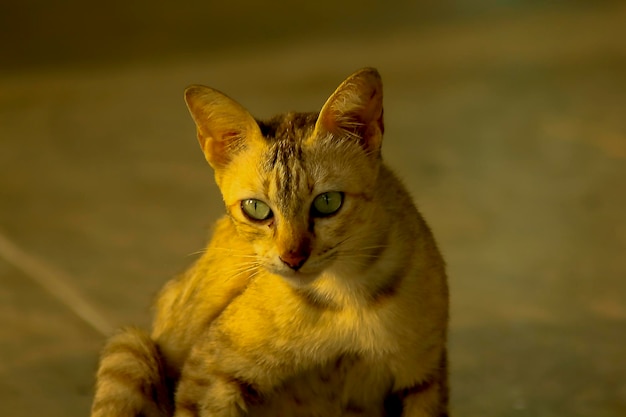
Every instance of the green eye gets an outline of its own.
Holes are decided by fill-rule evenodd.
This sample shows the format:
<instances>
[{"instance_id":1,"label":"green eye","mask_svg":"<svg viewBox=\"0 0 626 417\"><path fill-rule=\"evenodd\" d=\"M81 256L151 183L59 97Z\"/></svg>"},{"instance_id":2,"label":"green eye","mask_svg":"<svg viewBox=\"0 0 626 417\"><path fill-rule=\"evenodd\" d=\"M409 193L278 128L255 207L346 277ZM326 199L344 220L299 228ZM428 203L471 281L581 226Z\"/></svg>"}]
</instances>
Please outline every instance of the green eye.
<instances>
[{"instance_id":1,"label":"green eye","mask_svg":"<svg viewBox=\"0 0 626 417\"><path fill-rule=\"evenodd\" d=\"M249 199L241 201L241 208L244 214L250 219L256 221L261 221L266 220L272 217L273 213L267 204L262 201L255 199Z\"/></svg>"},{"instance_id":2,"label":"green eye","mask_svg":"<svg viewBox=\"0 0 626 417\"><path fill-rule=\"evenodd\" d=\"M343 201L344 194L340 192L332 191L330 192L324 193L317 196L314 200L312 206L312 211L313 215L319 217L323 217L331 215L337 212L341 208Z\"/></svg>"}]
</instances>

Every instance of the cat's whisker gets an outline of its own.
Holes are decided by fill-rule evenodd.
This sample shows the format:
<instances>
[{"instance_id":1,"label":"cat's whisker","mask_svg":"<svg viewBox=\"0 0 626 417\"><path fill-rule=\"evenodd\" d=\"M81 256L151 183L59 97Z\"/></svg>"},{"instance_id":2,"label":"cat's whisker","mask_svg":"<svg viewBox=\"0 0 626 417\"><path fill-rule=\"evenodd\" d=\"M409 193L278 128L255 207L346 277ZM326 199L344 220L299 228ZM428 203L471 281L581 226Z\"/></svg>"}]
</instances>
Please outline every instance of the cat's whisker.
<instances>
[{"instance_id":1,"label":"cat's whisker","mask_svg":"<svg viewBox=\"0 0 626 417\"><path fill-rule=\"evenodd\" d=\"M211 247L210 250L212 251L214 250L226 252L234 256L241 257L256 257L256 255L251 255L249 251L242 250L238 250L233 248L215 247ZM186 256L202 255L209 251L209 248L204 248L206 249L199 250L191 253Z\"/></svg>"},{"instance_id":2,"label":"cat's whisker","mask_svg":"<svg viewBox=\"0 0 626 417\"><path fill-rule=\"evenodd\" d=\"M223 247L215 246L213 246L209 249L214 250L218 250L231 252L248 253L249 253L249 251L235 248Z\"/></svg>"},{"instance_id":3,"label":"cat's whisker","mask_svg":"<svg viewBox=\"0 0 626 417\"><path fill-rule=\"evenodd\" d=\"M246 262L248 263L241 264L236 267L229 270L225 271L225 275L232 277L230 278L235 278L248 273L252 272L252 274L258 274L260 269L262 268L262 264L258 262Z\"/></svg>"},{"instance_id":4,"label":"cat's whisker","mask_svg":"<svg viewBox=\"0 0 626 417\"><path fill-rule=\"evenodd\" d=\"M380 245L376 246L364 247L359 248L355 248L341 249L340 252L342 256L366 256L379 257L381 252L380 249L384 250L388 248L388 245Z\"/></svg>"},{"instance_id":5,"label":"cat's whisker","mask_svg":"<svg viewBox=\"0 0 626 417\"><path fill-rule=\"evenodd\" d=\"M341 258L346 259L357 259L355 258L362 259L364 258L369 259L375 259L379 258L379 255L371 254L364 254L355 253L353 254L342 254Z\"/></svg>"},{"instance_id":6,"label":"cat's whisker","mask_svg":"<svg viewBox=\"0 0 626 417\"><path fill-rule=\"evenodd\" d=\"M338 242L334 245L327 249L327 251L331 251L336 249L347 242L349 242L352 238L353 240L353 236L349 236Z\"/></svg>"},{"instance_id":7,"label":"cat's whisker","mask_svg":"<svg viewBox=\"0 0 626 417\"><path fill-rule=\"evenodd\" d=\"M256 277L258 274L259 276L260 270L256 270L250 274L249 277L250 279Z\"/></svg>"},{"instance_id":8,"label":"cat's whisker","mask_svg":"<svg viewBox=\"0 0 626 417\"><path fill-rule=\"evenodd\" d=\"M212 247L211 250L216 250L224 252L226 252L231 255L236 256L240 258L258 258L258 256L254 254L250 254L250 251L241 250L237 250L232 248Z\"/></svg>"},{"instance_id":9,"label":"cat's whisker","mask_svg":"<svg viewBox=\"0 0 626 417\"><path fill-rule=\"evenodd\" d=\"M234 265L230 270L224 271L227 272L236 272L245 271L243 272L259 267L261 264L258 262L253 261L250 261L241 263Z\"/></svg>"}]
</instances>

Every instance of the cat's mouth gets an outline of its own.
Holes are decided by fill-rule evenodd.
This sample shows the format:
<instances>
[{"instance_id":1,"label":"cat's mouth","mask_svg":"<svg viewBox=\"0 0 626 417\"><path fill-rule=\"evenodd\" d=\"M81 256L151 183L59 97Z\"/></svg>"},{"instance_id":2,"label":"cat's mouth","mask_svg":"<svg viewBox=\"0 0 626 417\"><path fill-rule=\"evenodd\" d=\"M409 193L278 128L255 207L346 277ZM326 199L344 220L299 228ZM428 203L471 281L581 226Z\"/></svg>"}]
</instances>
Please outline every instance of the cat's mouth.
<instances>
[{"instance_id":1,"label":"cat's mouth","mask_svg":"<svg viewBox=\"0 0 626 417\"><path fill-rule=\"evenodd\" d=\"M296 269L288 266L283 261L272 261L265 265L266 270L271 273L279 276L292 285L296 287L304 287L311 284L326 270L330 267L337 255L335 251L330 251L321 256L313 257L309 259L300 267Z\"/></svg>"},{"instance_id":2,"label":"cat's mouth","mask_svg":"<svg viewBox=\"0 0 626 417\"><path fill-rule=\"evenodd\" d=\"M272 265L267 265L266 269L271 273L279 276L292 285L296 287L303 287L311 284L321 275L321 271L305 267L297 270L288 267Z\"/></svg>"}]
</instances>

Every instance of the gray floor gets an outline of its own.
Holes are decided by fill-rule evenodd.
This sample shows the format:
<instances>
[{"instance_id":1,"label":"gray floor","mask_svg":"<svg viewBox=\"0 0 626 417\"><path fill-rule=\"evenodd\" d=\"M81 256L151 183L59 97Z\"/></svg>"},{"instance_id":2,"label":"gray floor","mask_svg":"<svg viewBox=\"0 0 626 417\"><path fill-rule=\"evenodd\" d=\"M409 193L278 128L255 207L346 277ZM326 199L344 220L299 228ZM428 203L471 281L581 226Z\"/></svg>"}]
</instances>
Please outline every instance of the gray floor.
<instances>
[{"instance_id":1,"label":"gray floor","mask_svg":"<svg viewBox=\"0 0 626 417\"><path fill-rule=\"evenodd\" d=\"M30 32L20 49L19 30L8 54L13 58L0 73L0 415L68 417L88 414L97 353L109 329L126 323L148 325L150 300L163 282L190 263L202 247L212 220L222 212L221 203L182 100L182 89L190 83L203 83L224 90L261 118L285 110L316 110L344 77L361 66L377 66L384 77L387 128L384 157L404 178L434 230L448 261L452 294L451 357L453 413L457 416L625 416L626 408L626 8L621 2L556 3L549 7L531 6L453 14L414 24L405 15L401 24L342 33L338 16L329 25L329 36L311 36L290 23L291 36L270 36L253 48L238 37L229 48L201 50L198 40L175 57L163 34L164 59L146 52L114 37L107 46L119 41L120 57L86 52L85 60L57 62L37 53L37 37ZM220 29L241 22L219 19ZM46 48L45 30L39 39Z\"/></svg>"}]
</instances>

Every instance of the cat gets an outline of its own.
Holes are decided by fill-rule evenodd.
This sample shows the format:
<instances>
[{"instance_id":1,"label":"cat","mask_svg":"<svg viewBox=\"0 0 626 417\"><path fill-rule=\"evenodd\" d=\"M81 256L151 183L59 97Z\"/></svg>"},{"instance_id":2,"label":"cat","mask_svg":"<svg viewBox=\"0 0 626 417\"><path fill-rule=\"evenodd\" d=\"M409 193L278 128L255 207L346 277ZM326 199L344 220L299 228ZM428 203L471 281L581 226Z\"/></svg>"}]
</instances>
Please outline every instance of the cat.
<instances>
[{"instance_id":1,"label":"cat","mask_svg":"<svg viewBox=\"0 0 626 417\"><path fill-rule=\"evenodd\" d=\"M157 297L152 335L136 328L125 328L109 339L101 355L91 417L130 416L220 417L251 416L373 416L442 417L448 415L448 376L446 353L448 313L448 290L444 263L429 229L413 203L408 191L381 159L381 146L384 133L381 77L374 68L364 68L349 76L330 96L319 113L288 113L258 122L241 105L217 90L196 85L185 89L185 101L197 128L198 139L222 194L227 214L216 223L207 249L189 270L166 284Z\"/></svg>"}]
</instances>

